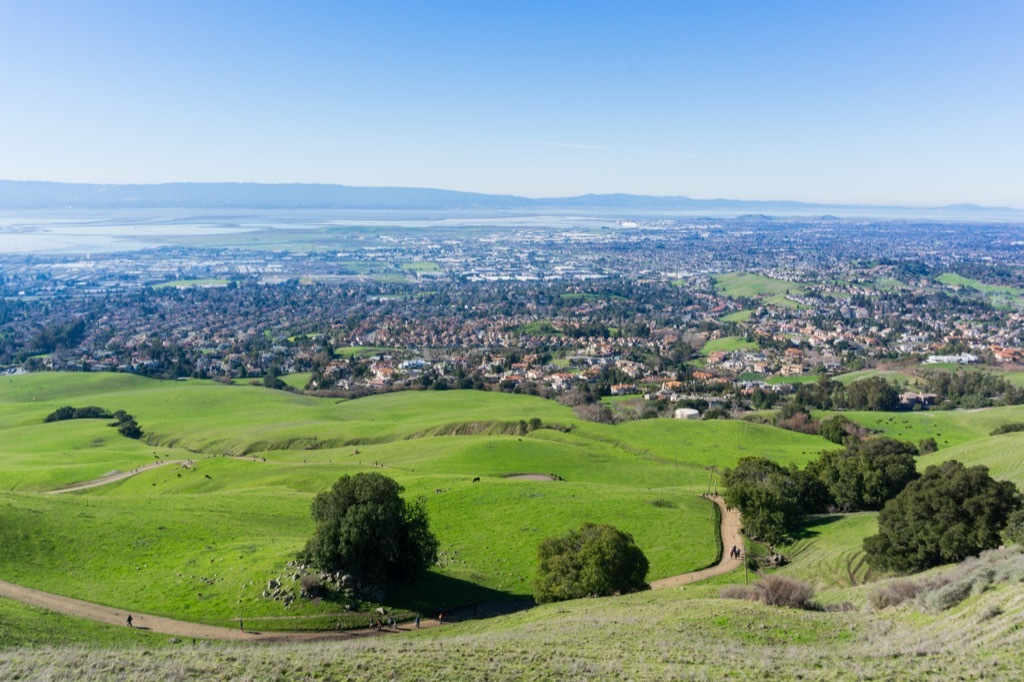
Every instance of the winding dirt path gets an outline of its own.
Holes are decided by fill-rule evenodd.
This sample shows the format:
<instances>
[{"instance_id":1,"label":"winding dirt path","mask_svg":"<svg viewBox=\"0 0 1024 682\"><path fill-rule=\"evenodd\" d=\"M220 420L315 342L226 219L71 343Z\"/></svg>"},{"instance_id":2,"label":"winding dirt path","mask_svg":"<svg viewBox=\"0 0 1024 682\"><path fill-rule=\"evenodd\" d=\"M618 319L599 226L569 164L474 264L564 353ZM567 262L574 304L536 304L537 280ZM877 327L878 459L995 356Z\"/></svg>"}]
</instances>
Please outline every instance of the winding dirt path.
<instances>
[{"instance_id":1,"label":"winding dirt path","mask_svg":"<svg viewBox=\"0 0 1024 682\"><path fill-rule=\"evenodd\" d=\"M163 460L144 465L130 471L117 473L82 483L78 483L62 488L45 492L48 494L61 494L93 488L109 484L126 479L148 470L170 464L180 464L185 460Z\"/></svg>"},{"instance_id":2,"label":"winding dirt path","mask_svg":"<svg viewBox=\"0 0 1024 682\"><path fill-rule=\"evenodd\" d=\"M380 631L368 629L348 630L337 632L324 631L312 632L262 632L250 628L246 630L207 625L184 621L107 606L29 588L0 580L0 596L15 600L32 606L108 624L127 627L127 617L131 614L133 628L188 638L195 638L240 641L283 642L300 642L348 639L383 635L415 629L412 624L402 624L394 630L385 629ZM436 619L422 619L421 627L426 628L440 625ZM251 624L257 624L260 620L253 620Z\"/></svg>"},{"instance_id":3,"label":"winding dirt path","mask_svg":"<svg viewBox=\"0 0 1024 682\"><path fill-rule=\"evenodd\" d=\"M721 512L721 526L720 531L722 540L723 556L717 565L697 571L670 577L655 581L651 583L651 589L661 589L681 586L726 573L742 566L742 559L729 557L729 550L733 547L743 548L743 540L741 532L742 524L738 510L728 509L720 496L713 496L712 500L719 508Z\"/></svg>"},{"instance_id":4,"label":"winding dirt path","mask_svg":"<svg viewBox=\"0 0 1024 682\"><path fill-rule=\"evenodd\" d=\"M207 625L116 608L29 588L0 580L0 596L60 613L118 626L127 626L127 618L130 613L135 628L181 637L238 641L281 642L303 642L371 637L414 630L415 626L406 623L393 630L360 629L337 632L261 632L251 629L245 630ZM711 499L720 509L722 514L721 531L723 550L723 557L717 565L701 570L658 580L651 583L652 589L677 587L729 572L742 565L741 560L729 558L728 551L733 546L743 547L739 511L727 509L721 497L715 497ZM106 484L133 475L141 470L172 463L168 461L148 465L142 469L52 492L68 492ZM441 624L435 619L422 619L421 628L435 627ZM259 620L253 619L249 625L258 625Z\"/></svg>"}]
</instances>

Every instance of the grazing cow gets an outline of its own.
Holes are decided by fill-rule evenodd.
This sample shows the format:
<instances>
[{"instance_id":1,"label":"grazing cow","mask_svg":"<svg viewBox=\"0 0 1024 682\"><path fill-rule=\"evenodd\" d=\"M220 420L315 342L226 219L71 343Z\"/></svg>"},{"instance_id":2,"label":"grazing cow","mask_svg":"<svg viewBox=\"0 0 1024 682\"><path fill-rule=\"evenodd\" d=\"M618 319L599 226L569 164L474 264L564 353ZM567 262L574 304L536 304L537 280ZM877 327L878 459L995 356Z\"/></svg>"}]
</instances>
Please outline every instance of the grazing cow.
<instances>
[{"instance_id":1,"label":"grazing cow","mask_svg":"<svg viewBox=\"0 0 1024 682\"><path fill-rule=\"evenodd\" d=\"M472 481L473 483L480 482L480 477L474 477Z\"/></svg>"}]
</instances>

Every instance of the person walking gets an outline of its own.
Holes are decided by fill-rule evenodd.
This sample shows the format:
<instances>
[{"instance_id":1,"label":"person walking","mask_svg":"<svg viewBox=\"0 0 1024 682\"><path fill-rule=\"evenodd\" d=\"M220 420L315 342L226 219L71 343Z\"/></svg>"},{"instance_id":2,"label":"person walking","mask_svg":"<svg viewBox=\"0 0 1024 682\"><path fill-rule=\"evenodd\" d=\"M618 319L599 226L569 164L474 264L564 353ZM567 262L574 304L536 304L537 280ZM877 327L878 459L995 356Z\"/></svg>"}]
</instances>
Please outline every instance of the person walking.
<instances>
[{"instance_id":1,"label":"person walking","mask_svg":"<svg viewBox=\"0 0 1024 682\"><path fill-rule=\"evenodd\" d=\"M128 627L133 627L133 618L131 614L130 613L127 617L127 623Z\"/></svg>"},{"instance_id":2,"label":"person walking","mask_svg":"<svg viewBox=\"0 0 1024 682\"><path fill-rule=\"evenodd\" d=\"M420 616L418 613L415 617L415 626L418 630L420 627Z\"/></svg>"}]
</instances>

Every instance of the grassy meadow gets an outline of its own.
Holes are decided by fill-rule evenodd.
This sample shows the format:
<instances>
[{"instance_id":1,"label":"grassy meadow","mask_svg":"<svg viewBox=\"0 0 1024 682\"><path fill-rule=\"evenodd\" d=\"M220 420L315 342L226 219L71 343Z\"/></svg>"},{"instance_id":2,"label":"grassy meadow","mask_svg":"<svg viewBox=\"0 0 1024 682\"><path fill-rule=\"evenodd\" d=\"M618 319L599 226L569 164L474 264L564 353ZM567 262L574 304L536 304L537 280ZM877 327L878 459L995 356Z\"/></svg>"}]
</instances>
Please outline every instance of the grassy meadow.
<instances>
[{"instance_id":1,"label":"grassy meadow","mask_svg":"<svg viewBox=\"0 0 1024 682\"><path fill-rule=\"evenodd\" d=\"M410 498L422 497L441 546L441 561L418 582L388 596L389 607L426 613L476 603L497 605L529 599L537 542L587 521L614 525L633 534L651 562L650 580L700 568L717 560L716 520L699 494L717 483L717 472L751 454L801 466L832 445L823 439L741 421L645 420L611 426L579 421L567 407L535 397L466 391L394 393L347 401L206 381L163 382L116 374L34 374L0 379L0 579L136 611L231 627L239 616L267 631L361 626L366 616L345 612L343 602L296 600L289 609L260 595L268 579L280 577L294 590L286 565L310 535L309 502L342 474L373 470L398 479ZM380 677L414 679L626 677L630 679L775 677L779 679L1016 678L1023 672L1024 593L1018 585L998 586L941 615L910 607L871 612L866 597L877 579L866 567L860 541L876 531L876 513L814 517L783 552L792 562L778 573L813 583L823 604L851 603L851 612L799 611L718 598L721 587L745 580L742 571L679 588L609 599L578 600L401 635L312 645L249 646L191 642L83 621L0 599L0 679L133 677L139 679ZM1024 483L1024 434L988 435L999 424L1024 420L1024 406L972 411L846 414L862 425L907 441L935 437L941 450L920 458L920 467L950 458L987 465L995 476ZM45 415L64 404L129 410L146 433L140 442L123 438L102 419L43 423ZM54 496L47 491L158 461L170 462L111 485ZM557 474L559 481L516 480L523 473ZM524 431L518 422L535 418L550 427Z\"/></svg>"},{"instance_id":2,"label":"grassy meadow","mask_svg":"<svg viewBox=\"0 0 1024 682\"><path fill-rule=\"evenodd\" d=\"M741 350L757 350L758 346L756 342L748 341L741 337L724 337L707 341L701 349L700 354L705 356L713 352L720 351L729 352Z\"/></svg>"},{"instance_id":3,"label":"grassy meadow","mask_svg":"<svg viewBox=\"0 0 1024 682\"><path fill-rule=\"evenodd\" d=\"M521 600L530 596L537 543L587 521L611 524L633 534L651 562L651 580L707 566L717 560L717 533L707 502L698 496L714 479L709 470L731 465L741 456L756 453L795 463L828 444L821 439L739 422L687 423L663 420L609 426L578 421L567 407L535 397L466 391L393 393L351 401L312 397L255 386L198 381L161 382L125 374L29 374L0 380L0 547L0 577L20 584L134 610L227 626L237 618L287 617L276 626L302 628L323 614L341 611L343 603L296 600L289 608L260 596L268 579L279 577L313 530L308 511L311 498L343 474L374 470L397 479L411 498L424 497L433 527L441 540L442 562L417 584L390 596L395 608L424 610L479 601ZM121 437L103 419L42 423L46 414L65 404L129 410L146 433L140 442ZM61 495L46 492L158 461L167 463L114 484ZM509 477L527 473L555 474L559 481L525 481ZM520 422L536 418L551 426L521 434Z\"/></svg>"},{"instance_id":4,"label":"grassy meadow","mask_svg":"<svg viewBox=\"0 0 1024 682\"><path fill-rule=\"evenodd\" d=\"M805 287L799 283L750 273L734 272L715 276L715 289L723 295L731 297L761 298L767 303L783 307L794 308L801 307L797 303L787 298L788 294L799 295L805 292Z\"/></svg>"}]
</instances>

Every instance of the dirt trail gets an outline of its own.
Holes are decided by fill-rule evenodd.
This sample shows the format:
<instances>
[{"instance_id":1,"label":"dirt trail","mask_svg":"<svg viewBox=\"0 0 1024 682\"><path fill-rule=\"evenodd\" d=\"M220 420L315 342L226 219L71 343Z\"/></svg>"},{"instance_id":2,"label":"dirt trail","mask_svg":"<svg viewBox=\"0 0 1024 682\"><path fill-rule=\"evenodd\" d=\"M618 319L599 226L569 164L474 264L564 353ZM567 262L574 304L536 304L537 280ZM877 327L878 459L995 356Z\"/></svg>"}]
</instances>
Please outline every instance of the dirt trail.
<instances>
[{"instance_id":1,"label":"dirt trail","mask_svg":"<svg viewBox=\"0 0 1024 682\"><path fill-rule=\"evenodd\" d=\"M183 460L163 460L141 466L130 471L109 475L90 481L74 484L70 486L51 491L47 491L47 494L60 494L93 488L109 484L126 479L148 470L170 464L180 464Z\"/></svg>"},{"instance_id":2,"label":"dirt trail","mask_svg":"<svg viewBox=\"0 0 1024 682\"><path fill-rule=\"evenodd\" d=\"M734 509L728 509L720 496L713 496L712 500L719 508L721 512L721 533L723 552L723 556L717 565L698 571L687 573L658 580L651 583L651 589L659 589L675 587L695 582L726 573L742 566L742 559L729 557L729 550L734 546L742 549L744 545L741 530L742 526L739 511Z\"/></svg>"},{"instance_id":3,"label":"dirt trail","mask_svg":"<svg viewBox=\"0 0 1024 682\"><path fill-rule=\"evenodd\" d=\"M132 615L134 628L187 638L195 638L240 641L283 642L297 642L347 639L375 636L416 629L413 624L402 624L394 630L385 629L380 631L370 629L309 632L263 632L250 628L244 630L183 621L97 604L0 581L0 596L56 612L109 624L127 627L127 616ZM434 619L422 619L421 628L435 627L440 624ZM254 625L260 621L253 620Z\"/></svg>"},{"instance_id":4,"label":"dirt trail","mask_svg":"<svg viewBox=\"0 0 1024 682\"><path fill-rule=\"evenodd\" d=\"M393 630L386 629L379 631L371 629L347 630L339 632L261 632L251 629L246 630L200 624L106 606L37 590L0 580L0 596L52 611L114 625L125 626L130 612L134 628L187 638L195 638L240 641L283 642L302 642L370 637L414 630L414 625L404 624ZM735 510L728 510L720 497L713 497L713 502L718 505L722 513L721 529L723 549L723 558L716 566L655 581L651 585L652 589L676 587L725 573L741 566L741 559L730 559L727 552L733 546L742 547L740 514ZM52 492L63 492L101 485L132 475L138 471L117 475L121 478L109 477L75 487ZM435 627L441 624L435 619L422 619L421 628ZM173 462L159 462L145 468L150 468ZM257 625L260 621L255 619L249 625Z\"/></svg>"}]
</instances>

